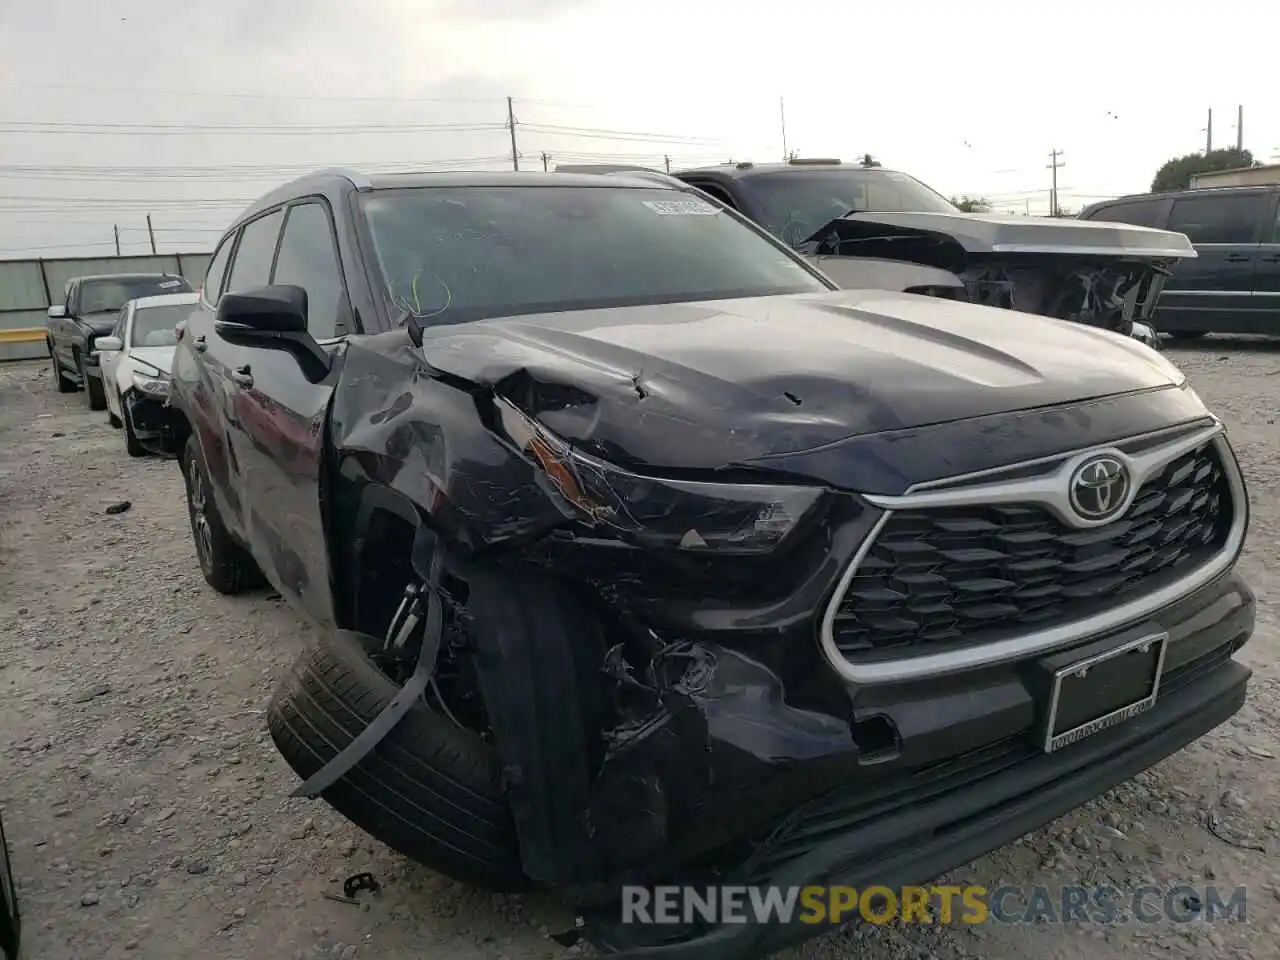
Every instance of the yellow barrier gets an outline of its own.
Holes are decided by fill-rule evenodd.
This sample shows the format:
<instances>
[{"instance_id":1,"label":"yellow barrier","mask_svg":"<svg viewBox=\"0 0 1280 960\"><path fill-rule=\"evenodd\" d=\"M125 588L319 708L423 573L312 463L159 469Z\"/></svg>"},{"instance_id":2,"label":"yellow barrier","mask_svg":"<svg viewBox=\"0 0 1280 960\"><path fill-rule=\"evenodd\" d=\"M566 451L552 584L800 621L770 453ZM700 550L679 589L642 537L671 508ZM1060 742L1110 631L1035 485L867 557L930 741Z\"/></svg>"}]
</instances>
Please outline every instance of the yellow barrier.
<instances>
[{"instance_id":1,"label":"yellow barrier","mask_svg":"<svg viewBox=\"0 0 1280 960\"><path fill-rule=\"evenodd\" d=\"M0 344L11 343L40 342L45 340L47 332L44 327L27 327L29 328L0 329Z\"/></svg>"}]
</instances>

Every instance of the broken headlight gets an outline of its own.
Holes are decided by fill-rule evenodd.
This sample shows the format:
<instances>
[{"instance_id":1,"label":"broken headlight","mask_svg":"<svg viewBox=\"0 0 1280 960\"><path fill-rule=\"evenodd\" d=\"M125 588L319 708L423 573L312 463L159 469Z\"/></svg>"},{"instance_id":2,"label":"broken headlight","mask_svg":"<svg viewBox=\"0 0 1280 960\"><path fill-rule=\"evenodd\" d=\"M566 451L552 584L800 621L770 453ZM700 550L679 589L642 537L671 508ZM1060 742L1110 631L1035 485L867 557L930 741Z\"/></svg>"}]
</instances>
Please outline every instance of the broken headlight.
<instances>
[{"instance_id":1,"label":"broken headlight","mask_svg":"<svg viewBox=\"0 0 1280 960\"><path fill-rule=\"evenodd\" d=\"M163 398L168 397L170 389L170 378L157 372L138 370L133 372L132 379L134 387L144 394L154 398Z\"/></svg>"},{"instance_id":2,"label":"broken headlight","mask_svg":"<svg viewBox=\"0 0 1280 960\"><path fill-rule=\"evenodd\" d=\"M579 452L501 398L496 403L505 433L536 466L556 497L585 522L610 530L646 546L700 553L758 554L770 551L789 535L822 497L822 488L779 485L724 483L662 479L636 474Z\"/></svg>"}]
</instances>

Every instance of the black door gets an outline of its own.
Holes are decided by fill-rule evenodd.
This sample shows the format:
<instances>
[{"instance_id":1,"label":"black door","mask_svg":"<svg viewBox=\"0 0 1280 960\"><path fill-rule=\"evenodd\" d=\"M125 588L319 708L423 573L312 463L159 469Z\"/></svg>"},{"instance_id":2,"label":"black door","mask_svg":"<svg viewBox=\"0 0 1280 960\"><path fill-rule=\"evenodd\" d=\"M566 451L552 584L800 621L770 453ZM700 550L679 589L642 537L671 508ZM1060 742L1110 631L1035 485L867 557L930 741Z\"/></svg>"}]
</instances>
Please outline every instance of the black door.
<instances>
[{"instance_id":1,"label":"black door","mask_svg":"<svg viewBox=\"0 0 1280 960\"><path fill-rule=\"evenodd\" d=\"M249 505L245 502L246 472L253 460L249 447L249 435L243 423L246 405L244 394L253 388L251 365L258 351L222 336L211 326L207 333L207 347L204 354L223 444L229 512L223 511L222 518L230 529L253 547L250 537ZM223 294L248 291L268 284L284 216L284 208L276 208L244 224L231 261ZM254 549L254 557L262 564L262 559Z\"/></svg>"},{"instance_id":2,"label":"black door","mask_svg":"<svg viewBox=\"0 0 1280 960\"><path fill-rule=\"evenodd\" d=\"M251 383L241 384L242 413L240 424L247 440L242 462L250 541L266 575L320 623L333 623L331 581L319 495L325 421L339 365L319 366L304 351L255 347L245 352ZM323 200L311 198L295 204L288 209L271 283L299 285L308 293L308 333L332 358L339 353L351 325L349 303L330 210Z\"/></svg>"},{"instance_id":3,"label":"black door","mask_svg":"<svg viewBox=\"0 0 1280 960\"><path fill-rule=\"evenodd\" d=\"M1264 228L1263 239L1255 259L1251 305L1255 314L1255 332L1280 335L1280 204L1274 194L1272 198L1273 209L1268 227Z\"/></svg>"},{"instance_id":4,"label":"black door","mask_svg":"<svg viewBox=\"0 0 1280 960\"><path fill-rule=\"evenodd\" d=\"M1197 258L1180 261L1173 269L1158 302L1155 323L1160 331L1173 333L1224 332L1251 332L1259 317L1253 302L1253 277L1264 223L1274 214L1272 193L1264 188L1253 190L1207 191L1183 194L1173 199L1165 229L1186 234L1197 250Z\"/></svg>"}]
</instances>

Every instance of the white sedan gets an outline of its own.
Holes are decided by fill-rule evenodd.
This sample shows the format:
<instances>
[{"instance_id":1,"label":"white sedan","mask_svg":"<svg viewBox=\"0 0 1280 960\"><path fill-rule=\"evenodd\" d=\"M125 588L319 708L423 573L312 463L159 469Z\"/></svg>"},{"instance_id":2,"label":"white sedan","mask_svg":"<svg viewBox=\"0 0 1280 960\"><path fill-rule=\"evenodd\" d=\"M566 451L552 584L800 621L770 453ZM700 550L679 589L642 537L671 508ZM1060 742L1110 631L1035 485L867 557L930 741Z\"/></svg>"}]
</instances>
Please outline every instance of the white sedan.
<instances>
[{"instance_id":1,"label":"white sedan","mask_svg":"<svg viewBox=\"0 0 1280 960\"><path fill-rule=\"evenodd\" d=\"M112 333L95 341L95 350L100 356L109 423L118 428L123 426L128 453L133 456L142 456L162 445L170 380L170 368L176 344L175 325L186 320L200 298L196 292L140 297L124 304Z\"/></svg>"}]
</instances>

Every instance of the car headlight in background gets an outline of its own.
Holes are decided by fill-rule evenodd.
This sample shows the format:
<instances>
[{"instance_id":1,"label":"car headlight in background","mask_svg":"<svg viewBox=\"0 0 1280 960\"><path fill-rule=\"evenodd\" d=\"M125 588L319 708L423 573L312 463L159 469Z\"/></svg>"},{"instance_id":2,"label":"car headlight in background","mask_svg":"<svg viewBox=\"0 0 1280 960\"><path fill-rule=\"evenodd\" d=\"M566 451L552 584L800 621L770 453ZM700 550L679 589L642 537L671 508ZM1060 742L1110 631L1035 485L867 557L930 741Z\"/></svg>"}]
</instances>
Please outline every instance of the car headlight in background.
<instances>
[{"instance_id":1,"label":"car headlight in background","mask_svg":"<svg viewBox=\"0 0 1280 960\"><path fill-rule=\"evenodd\" d=\"M168 398L170 389L170 381L169 377L158 372L135 371L132 375L134 387L147 396L158 398Z\"/></svg>"},{"instance_id":2,"label":"car headlight in background","mask_svg":"<svg viewBox=\"0 0 1280 960\"><path fill-rule=\"evenodd\" d=\"M504 431L521 452L536 464L562 500L585 522L613 530L645 546L695 553L734 554L763 554L777 547L820 500L823 488L777 485L722 483L661 479L639 475L578 452L501 397L495 401Z\"/></svg>"}]
</instances>

